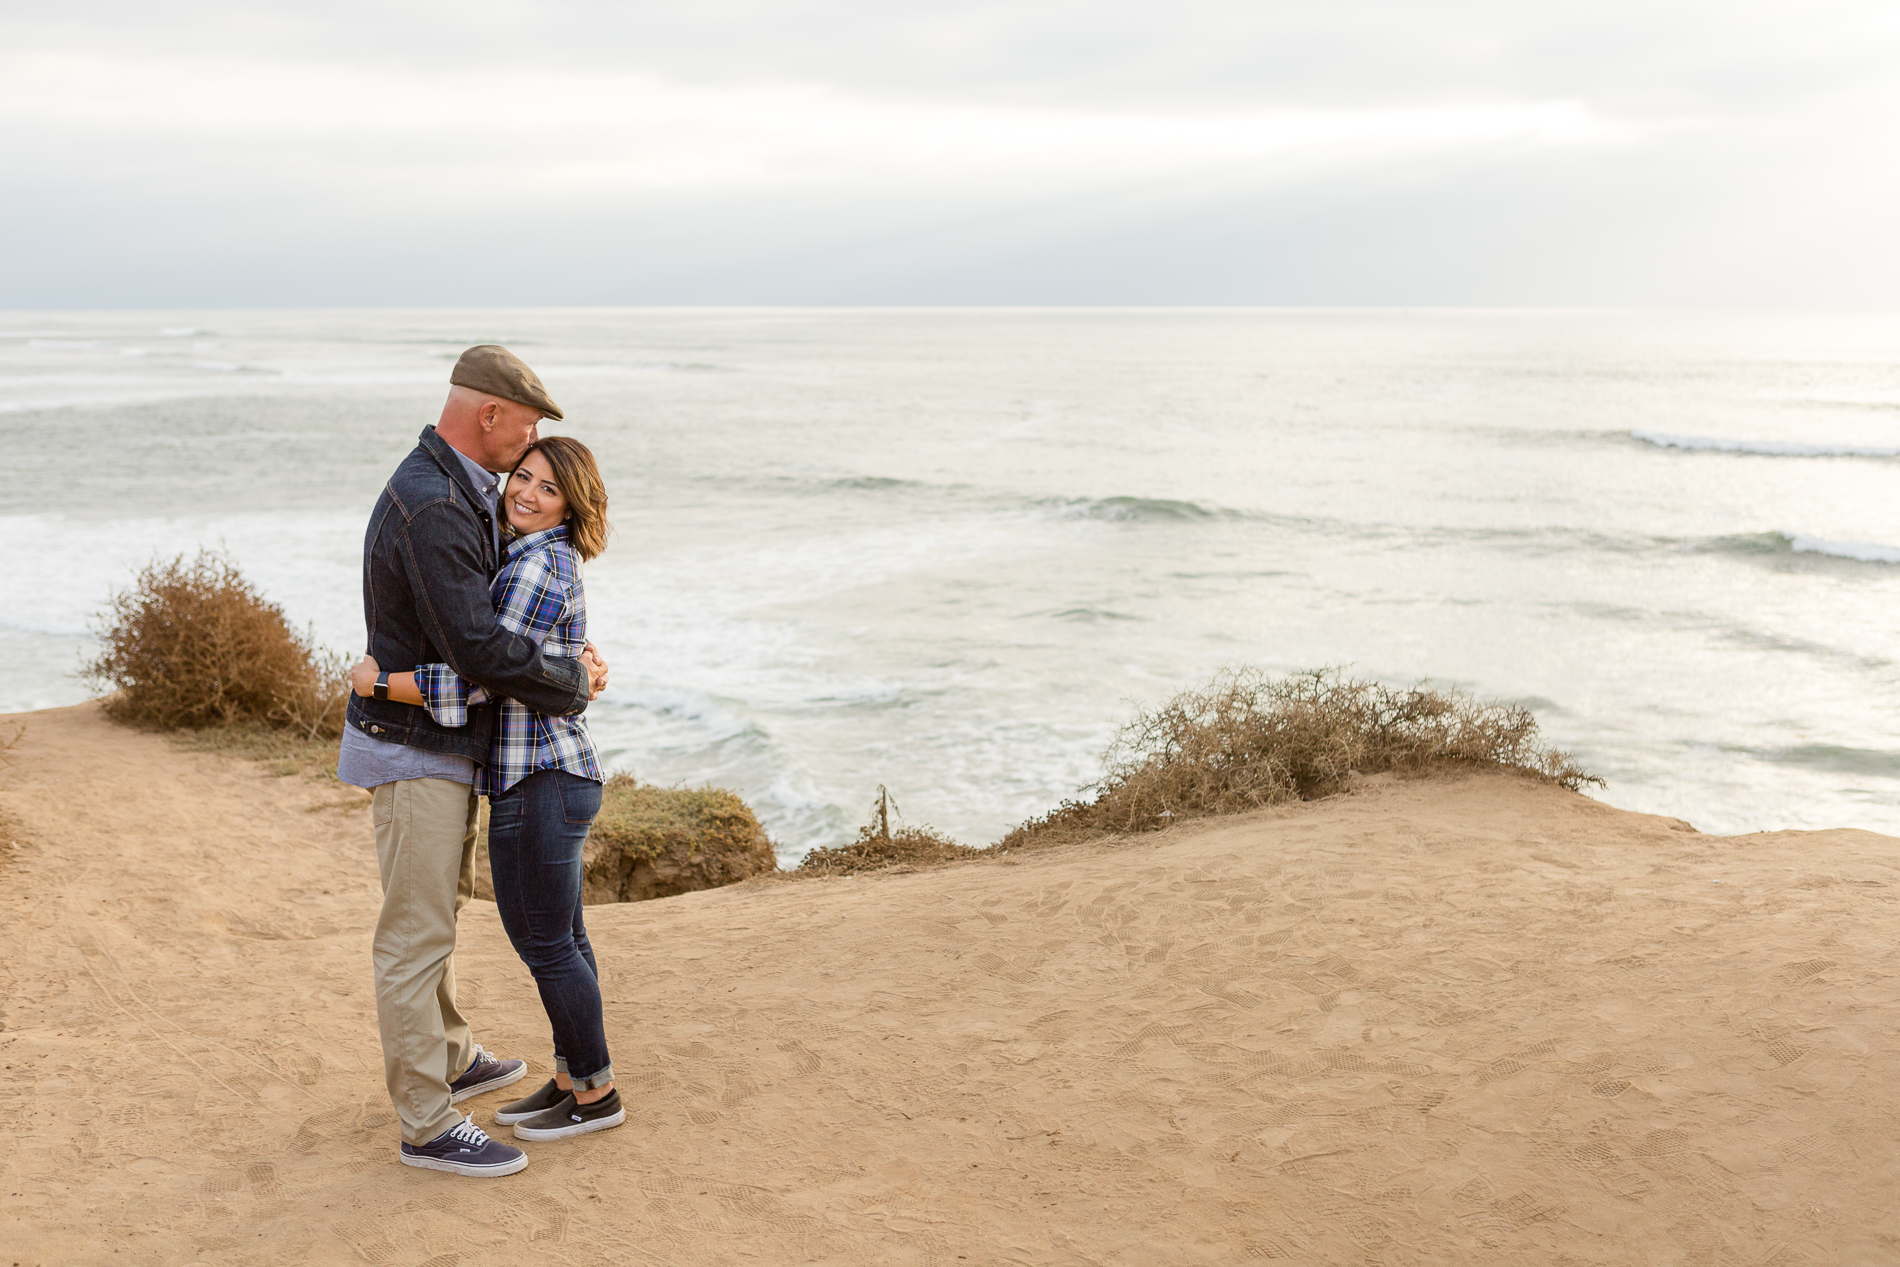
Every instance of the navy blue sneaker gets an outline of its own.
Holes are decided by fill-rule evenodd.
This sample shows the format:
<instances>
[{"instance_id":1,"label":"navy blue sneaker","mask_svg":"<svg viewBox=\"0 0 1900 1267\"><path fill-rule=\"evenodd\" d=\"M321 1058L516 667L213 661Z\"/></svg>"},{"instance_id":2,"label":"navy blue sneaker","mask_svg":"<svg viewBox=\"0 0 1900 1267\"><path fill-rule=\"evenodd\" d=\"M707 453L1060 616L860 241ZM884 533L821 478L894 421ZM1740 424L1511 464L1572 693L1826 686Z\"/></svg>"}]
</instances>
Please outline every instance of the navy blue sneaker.
<instances>
[{"instance_id":1,"label":"navy blue sneaker","mask_svg":"<svg viewBox=\"0 0 1900 1267\"><path fill-rule=\"evenodd\" d=\"M452 1104L459 1103L469 1098L514 1083L522 1078L527 1070L525 1061L516 1059L504 1060L494 1057L477 1044L474 1049L474 1059L467 1070L449 1084Z\"/></svg>"},{"instance_id":2,"label":"navy blue sneaker","mask_svg":"<svg viewBox=\"0 0 1900 1267\"><path fill-rule=\"evenodd\" d=\"M424 1145L401 1144L400 1160L405 1165L477 1177L493 1177L516 1173L527 1166L529 1159L522 1150L491 1139L466 1116L461 1123Z\"/></svg>"}]
</instances>

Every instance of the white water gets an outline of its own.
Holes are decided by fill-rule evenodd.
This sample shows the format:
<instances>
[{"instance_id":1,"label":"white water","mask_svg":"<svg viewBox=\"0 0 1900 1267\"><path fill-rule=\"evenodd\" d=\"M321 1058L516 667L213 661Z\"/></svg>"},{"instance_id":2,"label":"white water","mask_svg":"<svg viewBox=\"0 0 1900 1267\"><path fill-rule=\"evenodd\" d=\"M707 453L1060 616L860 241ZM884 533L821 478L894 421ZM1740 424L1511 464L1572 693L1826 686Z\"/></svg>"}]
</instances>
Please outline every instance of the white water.
<instances>
[{"instance_id":1,"label":"white water","mask_svg":"<svg viewBox=\"0 0 1900 1267\"><path fill-rule=\"evenodd\" d=\"M590 715L608 760L650 779L728 784L758 807L789 854L848 836L882 782L908 815L978 843L1077 791L1120 720L1228 663L1287 670L1335 663L1395 683L1426 677L1533 706L1549 735L1610 780L1609 802L1684 817L1708 830L1850 825L1900 832L1900 636L1893 621L1900 592L1900 322L1889 318L1476 312L1220 311L575 311L0 314L0 431L14 460L0 616L0 710L76 702L90 619L143 562L206 545L227 549L263 590L339 648L360 646L359 553L363 520L383 478L438 409L450 361L468 342L505 341L535 364L607 471L619 536L587 573L594 634L614 663L615 686Z\"/></svg>"}]
</instances>

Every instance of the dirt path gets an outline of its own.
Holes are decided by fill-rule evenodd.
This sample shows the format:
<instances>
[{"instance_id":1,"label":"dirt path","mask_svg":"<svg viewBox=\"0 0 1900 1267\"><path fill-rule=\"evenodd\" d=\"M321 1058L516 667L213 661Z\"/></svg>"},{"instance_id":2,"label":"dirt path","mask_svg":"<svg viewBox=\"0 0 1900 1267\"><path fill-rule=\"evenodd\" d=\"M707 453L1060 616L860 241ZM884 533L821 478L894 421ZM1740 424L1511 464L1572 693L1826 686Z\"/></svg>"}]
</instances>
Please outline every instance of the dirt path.
<instances>
[{"instance_id":1,"label":"dirt path","mask_svg":"<svg viewBox=\"0 0 1900 1267\"><path fill-rule=\"evenodd\" d=\"M378 895L367 821L357 797L110 726L90 706L32 714L0 798L23 843L0 876L1 1267L56 1264L977 1263L1889 1263L1900 1259L1900 958L1900 840L1848 831L1717 839L1501 777L1379 786L1349 797L1137 842L912 874L743 887L588 913L606 973L610 1038L631 1112L627 1128L532 1150L521 1176L482 1182L401 1167L380 1079L367 944ZM487 904L466 915L459 969L481 1042L547 1069L537 1000ZM482 1123L506 1093L471 1103Z\"/></svg>"}]
</instances>

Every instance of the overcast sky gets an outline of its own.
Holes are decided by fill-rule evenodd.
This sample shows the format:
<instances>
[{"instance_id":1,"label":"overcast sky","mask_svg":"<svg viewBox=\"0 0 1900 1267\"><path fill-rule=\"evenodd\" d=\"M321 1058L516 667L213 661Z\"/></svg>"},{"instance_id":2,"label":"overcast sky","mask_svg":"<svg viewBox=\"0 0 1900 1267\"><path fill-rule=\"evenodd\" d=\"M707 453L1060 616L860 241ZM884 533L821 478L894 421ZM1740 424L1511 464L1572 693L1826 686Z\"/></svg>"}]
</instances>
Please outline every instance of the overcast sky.
<instances>
[{"instance_id":1,"label":"overcast sky","mask_svg":"<svg viewBox=\"0 0 1900 1267\"><path fill-rule=\"evenodd\" d=\"M1900 7L1887 0L1529 3L1519 0L933 0L603 2L179 0L165 5L71 1L0 9L0 308L236 305L777 303L1516 304L1900 307Z\"/></svg>"}]
</instances>

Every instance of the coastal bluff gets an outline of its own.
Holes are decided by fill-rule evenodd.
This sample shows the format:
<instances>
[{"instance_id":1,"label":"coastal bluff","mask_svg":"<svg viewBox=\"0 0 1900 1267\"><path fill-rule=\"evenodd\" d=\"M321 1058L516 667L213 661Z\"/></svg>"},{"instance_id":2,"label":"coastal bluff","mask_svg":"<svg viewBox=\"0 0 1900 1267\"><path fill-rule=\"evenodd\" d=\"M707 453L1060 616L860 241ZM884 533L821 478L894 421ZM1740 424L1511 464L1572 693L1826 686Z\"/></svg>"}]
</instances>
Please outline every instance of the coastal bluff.
<instances>
[{"instance_id":1,"label":"coastal bluff","mask_svg":"<svg viewBox=\"0 0 1900 1267\"><path fill-rule=\"evenodd\" d=\"M588 906L628 1126L579 1140L534 1146L520 1176L480 1182L402 1167L381 1076L368 951L379 888L364 797L111 724L90 704L0 719L27 729L0 769L0 1215L8 1265L366 1263L397 1265L828 1263L841 1264L1876 1264L1900 1258L1900 840L1850 829L1718 837L1505 774L1364 782L1347 795L1143 835L920 870L830 879L766 878L655 901ZM510 950L491 903L463 914L459 993L484 1045L548 1073L547 1035L532 980ZM501 1093L464 1104L488 1127Z\"/></svg>"}]
</instances>

